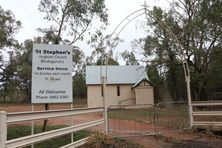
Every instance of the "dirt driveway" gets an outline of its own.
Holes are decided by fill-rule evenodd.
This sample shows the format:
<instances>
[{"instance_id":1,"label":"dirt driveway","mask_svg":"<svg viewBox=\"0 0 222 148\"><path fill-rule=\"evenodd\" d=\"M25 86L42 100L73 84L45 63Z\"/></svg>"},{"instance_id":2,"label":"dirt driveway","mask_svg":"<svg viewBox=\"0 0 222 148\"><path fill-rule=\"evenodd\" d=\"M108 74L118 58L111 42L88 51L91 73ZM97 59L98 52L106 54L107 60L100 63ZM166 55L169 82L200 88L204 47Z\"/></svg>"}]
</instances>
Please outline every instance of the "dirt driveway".
<instances>
[{"instance_id":1,"label":"dirt driveway","mask_svg":"<svg viewBox=\"0 0 222 148\"><path fill-rule=\"evenodd\" d=\"M204 148L222 148L222 139L219 137L215 137L215 136L197 133L185 132L180 132L176 130L171 130L165 127L158 127L160 134L159 136L155 136L141 135L134 136L126 135L125 133L117 135L115 134L122 130L127 131L131 131L135 129L135 127L139 127L141 133L151 132L151 133L155 130L153 125L148 123L145 126L143 123L139 123L134 121L111 119L110 122L111 123L110 128L110 134L116 136L122 136L129 140L140 144L147 148ZM8 112L18 112L31 111L31 105L23 105L19 104L13 105L5 105L0 105L0 109ZM74 116L73 117L74 124L77 124L98 119L100 119L104 116L100 113L93 114L89 114ZM49 119L49 124L58 125L71 125L71 117L62 117L64 118ZM62 104L58 105L54 104L49 106L49 109L70 109L70 104ZM44 105L35 105L35 111L44 110ZM101 131L104 129L103 125L89 129L92 130L97 130ZM37 121L34 125L42 125L42 121ZM24 122L18 124L26 125L30 125L30 122Z\"/></svg>"}]
</instances>

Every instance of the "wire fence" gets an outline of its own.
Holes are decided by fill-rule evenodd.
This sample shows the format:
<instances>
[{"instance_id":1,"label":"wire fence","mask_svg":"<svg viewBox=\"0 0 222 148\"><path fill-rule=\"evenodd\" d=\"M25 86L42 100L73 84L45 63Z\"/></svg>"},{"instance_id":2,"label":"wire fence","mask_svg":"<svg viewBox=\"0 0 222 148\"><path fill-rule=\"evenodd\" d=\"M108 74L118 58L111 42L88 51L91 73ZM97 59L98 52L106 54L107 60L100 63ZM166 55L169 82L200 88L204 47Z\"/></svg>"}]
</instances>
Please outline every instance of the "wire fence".
<instances>
[{"instance_id":1,"label":"wire fence","mask_svg":"<svg viewBox=\"0 0 222 148\"><path fill-rule=\"evenodd\" d=\"M155 107L151 104L139 105L120 105L110 106L108 109L108 118L109 134L116 136L125 137L129 136L150 135L155 135L159 133L176 131L184 129L189 128L189 116L188 111L187 102L181 101L177 101L179 102L164 102L158 103Z\"/></svg>"},{"instance_id":2,"label":"wire fence","mask_svg":"<svg viewBox=\"0 0 222 148\"><path fill-rule=\"evenodd\" d=\"M156 126L158 133L174 132L179 130L187 129L190 127L189 122L189 116L187 102L183 101L175 101L173 102L162 102L158 103L155 107L156 125Z\"/></svg>"},{"instance_id":3,"label":"wire fence","mask_svg":"<svg viewBox=\"0 0 222 148\"><path fill-rule=\"evenodd\" d=\"M108 109L108 120L109 130L109 134L116 136L124 137L128 136L145 135L154 135L155 131L155 120L154 116L155 112L154 110L154 106L150 104L146 104L144 105L122 105L110 106Z\"/></svg>"}]
</instances>

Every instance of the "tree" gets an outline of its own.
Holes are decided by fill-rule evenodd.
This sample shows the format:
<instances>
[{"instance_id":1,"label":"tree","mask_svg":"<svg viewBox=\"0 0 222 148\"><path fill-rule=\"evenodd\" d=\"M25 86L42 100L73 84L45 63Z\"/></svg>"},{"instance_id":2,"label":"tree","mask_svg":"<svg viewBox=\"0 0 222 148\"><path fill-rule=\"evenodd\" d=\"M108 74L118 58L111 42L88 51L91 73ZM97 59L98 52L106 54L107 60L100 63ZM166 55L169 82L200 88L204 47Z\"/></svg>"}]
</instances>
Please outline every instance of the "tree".
<instances>
[{"instance_id":1,"label":"tree","mask_svg":"<svg viewBox=\"0 0 222 148\"><path fill-rule=\"evenodd\" d=\"M106 60L109 60L107 61L109 65L119 65L116 58L115 60L113 57L113 52L112 50L117 46L119 42L121 42L123 41L118 38L111 39L110 37L112 36L108 35L105 35L101 32L107 28L103 27L99 28L101 29L95 30L97 31L93 34L91 36L90 40L88 40L88 44L90 44L92 49L94 49L91 54L91 56L87 57L86 60L87 65L104 65L106 64Z\"/></svg>"},{"instance_id":2,"label":"tree","mask_svg":"<svg viewBox=\"0 0 222 148\"><path fill-rule=\"evenodd\" d=\"M17 44L17 42L14 38L13 35L18 32L18 31L21 27L21 22L15 19L14 14L9 10L5 10L0 6L0 37L0 48L2 48L6 46L9 47Z\"/></svg>"},{"instance_id":3,"label":"tree","mask_svg":"<svg viewBox=\"0 0 222 148\"><path fill-rule=\"evenodd\" d=\"M75 46L73 48L73 72L77 73L81 73L83 74L85 70L84 71L85 67L85 60L84 62L85 57L84 53L79 47Z\"/></svg>"},{"instance_id":4,"label":"tree","mask_svg":"<svg viewBox=\"0 0 222 148\"><path fill-rule=\"evenodd\" d=\"M108 60L108 63L107 64L110 65L119 65L118 61L113 59L114 58L109 57L107 60ZM101 58L97 60L96 65L106 65L106 59L105 61L105 59L101 59Z\"/></svg>"},{"instance_id":5,"label":"tree","mask_svg":"<svg viewBox=\"0 0 222 148\"><path fill-rule=\"evenodd\" d=\"M210 59L214 59L209 61L209 70L208 81L206 83L206 89L205 94L208 98L215 99L222 99L222 74L221 76L222 68L222 52L221 48L215 47L212 51Z\"/></svg>"},{"instance_id":6,"label":"tree","mask_svg":"<svg viewBox=\"0 0 222 148\"><path fill-rule=\"evenodd\" d=\"M191 68L192 84L194 92L193 93L193 98L203 100L207 99L204 93L206 89L206 84L208 80L209 70L209 64L211 60L211 56L212 52L215 47L221 48L222 30L222 24L218 22L222 20L222 18L220 14L222 9L221 0L202 0L198 1L196 0L194 1L185 1L175 2L175 9L172 9L172 12L175 12L175 16L178 20L178 24L182 24L181 27L183 31L180 36L178 36L184 49L186 50L187 60Z\"/></svg>"},{"instance_id":7,"label":"tree","mask_svg":"<svg viewBox=\"0 0 222 148\"><path fill-rule=\"evenodd\" d=\"M18 31L21 27L21 22L15 19L14 14L9 10L5 10L0 6L0 39L0 63L1 61L0 68L3 72L4 70L4 64L3 64L1 52L3 48L8 47L17 46L18 44L17 40L15 40L13 35L18 32Z\"/></svg>"},{"instance_id":8,"label":"tree","mask_svg":"<svg viewBox=\"0 0 222 148\"><path fill-rule=\"evenodd\" d=\"M121 54L122 58L124 59L126 63L124 64L129 65L139 65L138 59L137 61L135 55L131 50L131 52L125 51L122 53Z\"/></svg>"},{"instance_id":9,"label":"tree","mask_svg":"<svg viewBox=\"0 0 222 148\"><path fill-rule=\"evenodd\" d=\"M45 36L49 37L51 42L51 43L58 44L62 42L66 44L73 44L78 40L83 38L83 35L87 30L93 19L96 17L103 23L107 23L107 19L108 15L107 16L104 0L85 0L81 1L77 0L41 0L40 3L39 8L40 12L46 13L45 14L45 19L53 23L54 23L50 28L40 29L42 28L38 29L45 34ZM44 131L47 124L47 120L44 121L43 131ZM71 39L65 39L65 35L71 37ZM48 110L48 104L45 104L45 110Z\"/></svg>"},{"instance_id":10,"label":"tree","mask_svg":"<svg viewBox=\"0 0 222 148\"><path fill-rule=\"evenodd\" d=\"M170 37L168 33L157 21L160 21L165 23L171 31L175 34L183 48L185 54L190 67L191 75L191 84L193 92L192 93L192 98L196 99L201 100L207 99L206 90L208 81L210 81L209 77L210 67L210 61L213 60L211 55L216 46L219 49L221 49L222 29L222 25L218 22L222 20L220 13L222 9L221 0L212 1L214 0L191 0L179 0L173 2L170 7L169 11L165 11L158 7L154 7L152 11L158 18L154 19L148 19L147 23L148 29L147 36L144 40L144 49L143 54L148 57L152 64L158 66L158 71L164 71L164 75L163 77L167 85L171 95L174 100L177 100L186 96L183 90L185 89L184 82L184 78L182 70L181 59L181 52L177 49L175 41Z\"/></svg>"},{"instance_id":11,"label":"tree","mask_svg":"<svg viewBox=\"0 0 222 148\"><path fill-rule=\"evenodd\" d=\"M155 103L157 103L163 101L163 99L161 97L161 92L164 92L160 90L164 90L164 80L162 76L161 77L161 73L159 73L158 69L154 66L148 66L147 70L147 74L151 83L154 88L154 93Z\"/></svg>"},{"instance_id":12,"label":"tree","mask_svg":"<svg viewBox=\"0 0 222 148\"><path fill-rule=\"evenodd\" d=\"M7 48L16 47L18 46L18 44L17 40L14 39L14 34L17 33L21 26L21 22L15 19L14 14L9 10L5 10L0 6L0 49L0 78L1 82L0 91L2 97L3 95L3 100L4 102L6 98L9 94L10 96L10 89L15 89L15 83L17 83L17 81L12 81L13 76L14 76L15 68L13 65L14 60L12 54L11 52L9 56L10 57L11 63L9 62L10 63L5 62L2 58L2 50Z\"/></svg>"},{"instance_id":13,"label":"tree","mask_svg":"<svg viewBox=\"0 0 222 148\"><path fill-rule=\"evenodd\" d=\"M3 88L9 92L4 94L8 97L10 96L7 94L9 94L13 97L14 95L14 98L17 98L17 101L23 99L24 102L30 102L31 100L31 73L32 65L31 61L32 53L33 43L41 43L42 39L39 37L32 40L30 39L26 40L20 45L15 48L15 50L11 51L9 55L9 61L7 65L6 64L4 70L2 73L2 82L4 82ZM8 85L5 84L10 84L10 88ZM9 88L11 89L6 89Z\"/></svg>"},{"instance_id":14,"label":"tree","mask_svg":"<svg viewBox=\"0 0 222 148\"><path fill-rule=\"evenodd\" d=\"M148 19L148 26L150 27L149 31L154 33L148 33L147 37L142 41L146 42L144 44L144 49L143 54L148 57L151 57L146 59L151 59L146 63L149 65L157 66L159 70L157 74L161 71L164 71L164 75L162 75L163 78L167 84L169 92L170 92L171 98L175 101L182 97L183 95L178 92L178 87L179 89L181 85L178 80L178 77L182 76L181 75L177 75L177 69L182 66L182 64L178 64L180 60L179 52L177 48L175 46L174 42L167 32L157 21L152 19ZM164 22L166 24L171 28L174 32L175 33L180 31L180 29L172 15L169 13L164 12L161 8L155 7L154 7L152 11L156 16L158 16L158 21ZM156 86L156 89L161 89L157 87L158 86L160 85L154 83ZM155 91L158 92L158 90Z\"/></svg>"},{"instance_id":15,"label":"tree","mask_svg":"<svg viewBox=\"0 0 222 148\"><path fill-rule=\"evenodd\" d=\"M13 65L16 65L16 61L13 56L12 51L9 56L10 62L10 63L6 65L4 69L1 73L1 79L0 77L1 83L1 95L3 98L3 102L6 102L6 99L9 98L11 99L10 96L13 97L12 92L15 92L17 81L17 77L15 77L16 67Z\"/></svg>"},{"instance_id":16,"label":"tree","mask_svg":"<svg viewBox=\"0 0 222 148\"><path fill-rule=\"evenodd\" d=\"M23 44L20 49L21 50L18 54L17 52L17 62L20 69L17 74L19 78L20 82L19 88L24 92L25 100L23 101L28 102L32 101L31 100L31 86L32 64L32 55L33 43L37 41L33 40L25 40Z\"/></svg>"},{"instance_id":17,"label":"tree","mask_svg":"<svg viewBox=\"0 0 222 148\"><path fill-rule=\"evenodd\" d=\"M39 8L40 12L46 13L44 19L48 20L48 21L53 23L53 25L49 28L44 29L40 29L44 34L48 34L52 39L52 43L57 44L62 41L71 44L75 43L78 40L83 38L83 35L87 30L91 23L92 23L93 19L97 17L101 22L107 23L107 19L108 15L107 16L104 0L85 0L81 1L77 0L41 0L40 3ZM72 38L70 39L65 39L64 40L65 36L68 36Z\"/></svg>"},{"instance_id":18,"label":"tree","mask_svg":"<svg viewBox=\"0 0 222 148\"><path fill-rule=\"evenodd\" d=\"M86 98L87 94L86 88L85 75L83 75L83 73L78 72L74 75L73 80L73 97L76 98L83 99L81 98Z\"/></svg>"}]
</instances>

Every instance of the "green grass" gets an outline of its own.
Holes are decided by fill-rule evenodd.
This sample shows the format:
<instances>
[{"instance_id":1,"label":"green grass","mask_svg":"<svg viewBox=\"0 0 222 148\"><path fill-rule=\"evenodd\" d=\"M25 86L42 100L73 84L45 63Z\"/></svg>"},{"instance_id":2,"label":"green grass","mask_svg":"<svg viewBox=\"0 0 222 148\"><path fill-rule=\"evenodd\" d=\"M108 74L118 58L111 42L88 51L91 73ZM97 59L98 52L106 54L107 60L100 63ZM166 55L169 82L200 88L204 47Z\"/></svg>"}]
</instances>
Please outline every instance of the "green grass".
<instances>
[{"instance_id":1,"label":"green grass","mask_svg":"<svg viewBox=\"0 0 222 148\"><path fill-rule=\"evenodd\" d=\"M70 134L68 135L62 136L51 140L47 140L47 141L35 144L35 148L57 148L67 144L71 143L71 138ZM30 135L31 131L31 127L25 126L15 126L11 127L8 127L8 134L7 136L8 140L16 138ZM82 130L84 131L79 131L74 133L74 141L76 141L81 139L90 135L90 132L86 131ZM46 130L48 131L53 130L64 127L66 126L48 126ZM35 129L35 133L37 133L41 132L42 127L38 126L36 126ZM29 148L28 146L27 148Z\"/></svg>"}]
</instances>

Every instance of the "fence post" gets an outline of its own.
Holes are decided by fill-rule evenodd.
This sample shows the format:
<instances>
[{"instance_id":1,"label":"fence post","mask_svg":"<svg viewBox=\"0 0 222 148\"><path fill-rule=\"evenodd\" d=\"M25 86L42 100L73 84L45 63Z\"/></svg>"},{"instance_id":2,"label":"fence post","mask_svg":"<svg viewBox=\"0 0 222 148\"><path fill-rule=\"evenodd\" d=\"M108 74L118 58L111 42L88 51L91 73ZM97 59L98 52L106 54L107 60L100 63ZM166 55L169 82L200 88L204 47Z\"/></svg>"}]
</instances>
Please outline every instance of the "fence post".
<instances>
[{"instance_id":1,"label":"fence post","mask_svg":"<svg viewBox=\"0 0 222 148\"><path fill-rule=\"evenodd\" d=\"M6 116L6 112L4 111L0 111L0 148L5 148L7 139L7 131Z\"/></svg>"}]
</instances>

